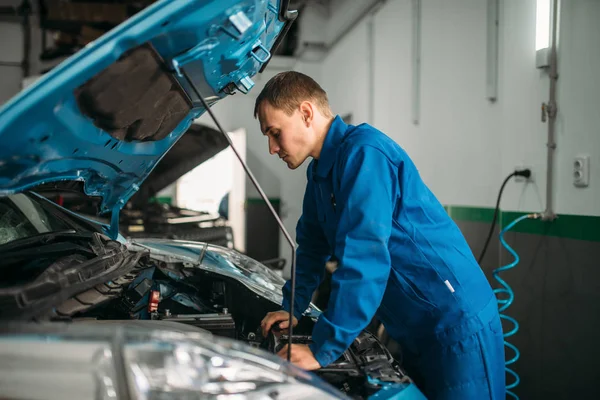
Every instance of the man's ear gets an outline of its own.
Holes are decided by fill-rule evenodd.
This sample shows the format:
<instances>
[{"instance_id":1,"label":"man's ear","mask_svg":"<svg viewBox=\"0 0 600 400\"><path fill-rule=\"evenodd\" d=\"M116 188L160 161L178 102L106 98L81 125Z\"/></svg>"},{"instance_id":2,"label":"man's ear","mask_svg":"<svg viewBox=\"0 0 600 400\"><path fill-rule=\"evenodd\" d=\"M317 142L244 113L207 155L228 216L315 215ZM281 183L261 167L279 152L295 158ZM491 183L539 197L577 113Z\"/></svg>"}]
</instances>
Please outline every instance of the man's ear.
<instances>
[{"instance_id":1,"label":"man's ear","mask_svg":"<svg viewBox=\"0 0 600 400\"><path fill-rule=\"evenodd\" d=\"M307 101L305 101L300 104L300 112L302 116L304 122L307 127L309 126L313 119L314 115L314 111L313 104Z\"/></svg>"}]
</instances>

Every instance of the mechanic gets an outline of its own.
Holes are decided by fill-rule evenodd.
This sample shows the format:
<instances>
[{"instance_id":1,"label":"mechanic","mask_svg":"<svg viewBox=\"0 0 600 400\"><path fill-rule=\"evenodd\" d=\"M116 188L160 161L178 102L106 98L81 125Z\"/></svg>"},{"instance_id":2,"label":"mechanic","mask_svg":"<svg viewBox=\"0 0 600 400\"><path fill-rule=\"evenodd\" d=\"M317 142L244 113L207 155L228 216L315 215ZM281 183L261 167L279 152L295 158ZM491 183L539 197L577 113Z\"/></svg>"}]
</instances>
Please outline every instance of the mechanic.
<instances>
[{"instance_id":1,"label":"mechanic","mask_svg":"<svg viewBox=\"0 0 600 400\"><path fill-rule=\"evenodd\" d=\"M267 136L270 154L276 154L293 170L311 156L302 213L297 225L297 271L294 325L301 317L322 277L326 261L333 255L338 258L338 267L331 277L331 291L327 309L319 318L313 329L313 343L309 345L292 344L291 361L303 369L314 370L336 361L375 316L382 322L390 336L401 344L403 367L428 398L443 399L505 399L504 349L501 324L494 294L461 232L422 180L414 164L404 150L385 134L366 124L348 125L331 111L326 93L312 78L297 72L283 72L270 79L256 100L254 116L258 117L262 133ZM290 281L283 288L284 297L283 310L267 314L260 325L265 337L275 323L282 329L288 328ZM278 355L286 357L287 345Z\"/></svg>"}]
</instances>

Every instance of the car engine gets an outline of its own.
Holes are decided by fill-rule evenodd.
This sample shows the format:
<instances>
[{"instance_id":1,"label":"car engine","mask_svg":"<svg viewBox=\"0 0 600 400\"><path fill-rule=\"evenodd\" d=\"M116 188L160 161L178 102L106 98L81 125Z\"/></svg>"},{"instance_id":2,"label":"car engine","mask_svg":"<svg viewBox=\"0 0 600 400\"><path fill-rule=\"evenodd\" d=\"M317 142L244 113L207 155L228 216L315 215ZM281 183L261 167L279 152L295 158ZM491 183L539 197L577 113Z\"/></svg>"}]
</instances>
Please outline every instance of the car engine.
<instances>
[{"instance_id":1,"label":"car engine","mask_svg":"<svg viewBox=\"0 0 600 400\"><path fill-rule=\"evenodd\" d=\"M288 337L284 332L272 332L264 339L260 329L260 322L267 312L278 310L278 305L258 295L235 279L195 267L188 263L159 261L143 257L132 272L111 281L97 285L92 289L74 296L39 319L79 321L100 320L153 320L175 322L197 327L217 335L242 341L254 347L276 353L287 343ZM386 385L410 381L387 350L373 334L363 331L346 352L335 362L314 372L319 376L352 398L360 399L368 397ZM315 321L313 317L304 316L294 330L292 342L298 344L310 344L312 340L311 334Z\"/></svg>"}]
</instances>

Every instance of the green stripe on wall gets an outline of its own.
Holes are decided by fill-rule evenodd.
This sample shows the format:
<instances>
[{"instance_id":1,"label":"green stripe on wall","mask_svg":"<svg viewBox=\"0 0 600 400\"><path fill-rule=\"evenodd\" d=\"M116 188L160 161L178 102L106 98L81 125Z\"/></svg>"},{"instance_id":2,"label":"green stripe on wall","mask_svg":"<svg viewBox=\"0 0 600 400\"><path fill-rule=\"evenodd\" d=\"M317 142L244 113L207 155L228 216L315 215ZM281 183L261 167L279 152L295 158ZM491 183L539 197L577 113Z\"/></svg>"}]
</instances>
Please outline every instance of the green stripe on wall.
<instances>
[{"instance_id":1,"label":"green stripe on wall","mask_svg":"<svg viewBox=\"0 0 600 400\"><path fill-rule=\"evenodd\" d=\"M553 236L574 239L600 242L600 217L563 214L559 214L554 221L544 221L537 219L530 219L522 221L510 230L517 232ZM491 223L493 218L494 208L469 207L461 206L445 206L448 213L454 221L462 221ZM515 219L529 213L521 212L501 211L499 217L500 226L506 226Z\"/></svg>"},{"instance_id":2,"label":"green stripe on wall","mask_svg":"<svg viewBox=\"0 0 600 400\"><path fill-rule=\"evenodd\" d=\"M494 210L493 208L478 208L474 207L454 206L445 206L448 213L454 220L461 221L484 222L491 223L493 218Z\"/></svg>"},{"instance_id":3,"label":"green stripe on wall","mask_svg":"<svg viewBox=\"0 0 600 400\"><path fill-rule=\"evenodd\" d=\"M149 202L153 203L154 202L156 203L167 204L171 205L172 203L172 197L168 196L159 196L155 197L151 197L149 200Z\"/></svg>"}]
</instances>

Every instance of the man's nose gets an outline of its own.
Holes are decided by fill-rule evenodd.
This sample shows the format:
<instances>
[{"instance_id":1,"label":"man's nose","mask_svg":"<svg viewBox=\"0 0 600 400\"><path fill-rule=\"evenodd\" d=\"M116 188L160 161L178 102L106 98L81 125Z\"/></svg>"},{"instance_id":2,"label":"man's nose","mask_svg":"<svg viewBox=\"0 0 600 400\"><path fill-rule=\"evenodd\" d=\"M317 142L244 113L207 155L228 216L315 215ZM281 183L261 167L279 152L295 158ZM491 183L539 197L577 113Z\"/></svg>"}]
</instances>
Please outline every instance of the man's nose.
<instances>
[{"instance_id":1,"label":"man's nose","mask_svg":"<svg viewBox=\"0 0 600 400\"><path fill-rule=\"evenodd\" d=\"M269 147L269 151L271 155L275 154L279 151L279 147L276 142L273 138L269 137L268 141Z\"/></svg>"}]
</instances>

